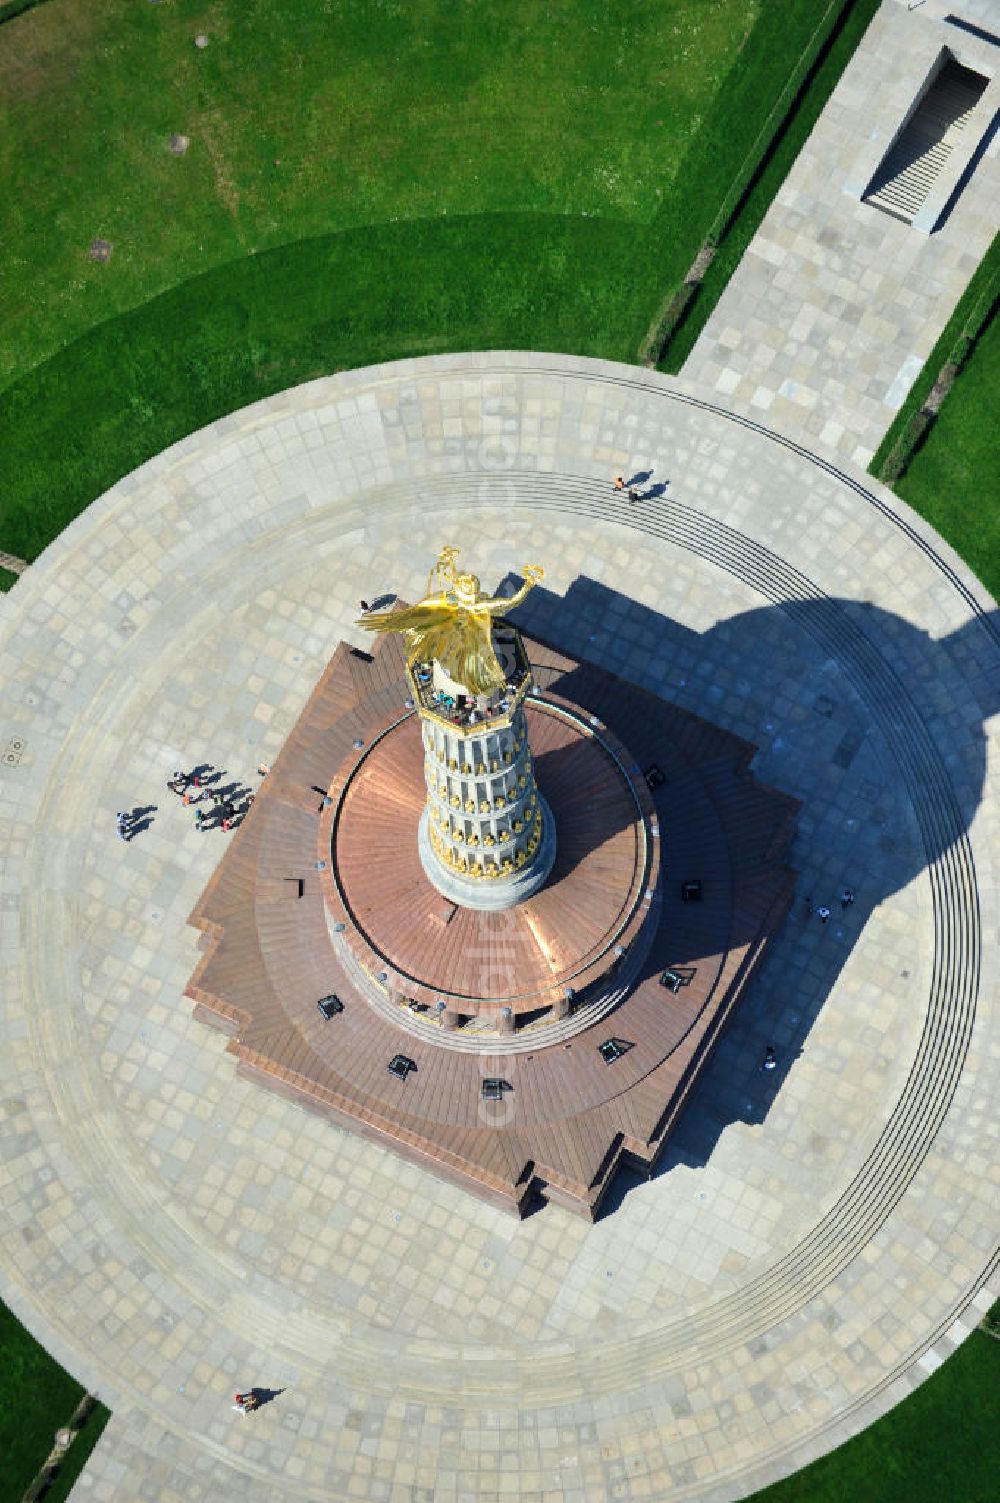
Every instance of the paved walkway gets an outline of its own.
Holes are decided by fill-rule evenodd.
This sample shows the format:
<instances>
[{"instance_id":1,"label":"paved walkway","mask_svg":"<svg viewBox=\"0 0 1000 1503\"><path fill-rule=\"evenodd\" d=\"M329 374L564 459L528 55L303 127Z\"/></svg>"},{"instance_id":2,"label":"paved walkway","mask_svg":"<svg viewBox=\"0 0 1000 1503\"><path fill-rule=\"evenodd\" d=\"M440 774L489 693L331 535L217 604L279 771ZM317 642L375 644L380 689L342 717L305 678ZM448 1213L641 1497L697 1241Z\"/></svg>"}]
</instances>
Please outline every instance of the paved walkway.
<instances>
[{"instance_id":1,"label":"paved walkway","mask_svg":"<svg viewBox=\"0 0 1000 1503\"><path fill-rule=\"evenodd\" d=\"M917 7L900 0L884 1L693 349L682 372L735 407L822 452L867 466L998 229L1000 194L1000 136L994 135L951 211L947 212L948 189L957 185L977 143L988 133L1000 107L1000 47L954 19L1000 34L1000 0L927 0ZM928 234L860 200L937 59L945 47L961 63L992 80L963 132L964 150L955 150L932 199L946 217Z\"/></svg>"},{"instance_id":2,"label":"paved walkway","mask_svg":"<svg viewBox=\"0 0 1000 1503\"><path fill-rule=\"evenodd\" d=\"M474 1500L732 1499L793 1469L861 1427L925 1377L986 1309L996 1227L989 1148L997 1050L998 798L983 727L1000 694L1000 649L991 603L955 556L889 493L703 401L693 387L623 366L535 354L481 354L404 363L315 381L208 427L125 479L70 526L16 586L0 626L3 683L0 1295L115 1415L73 1495L88 1500ZM552 1207L521 1224L238 1079L218 1035L193 1022L182 993L197 953L186 918L222 849L163 788L172 768L207 758L243 778L277 751L339 637L354 639L356 602L392 588L414 599L441 544L457 541L488 585L528 559L546 563L546 584L530 597L525 623L758 743L757 774L805 801L794 853L804 894L835 909L825 929L799 904L737 1013L662 1169L593 1228ZM233 1415L231 1393L250 1384L285 1390L256 1416ZM153 804L150 827L125 846L116 841L114 811ZM641 471L643 503L631 509L612 494L610 477ZM759 1070L766 1043L780 1056L773 1076ZM844 912L835 899L846 882L858 901Z\"/></svg>"}]
</instances>

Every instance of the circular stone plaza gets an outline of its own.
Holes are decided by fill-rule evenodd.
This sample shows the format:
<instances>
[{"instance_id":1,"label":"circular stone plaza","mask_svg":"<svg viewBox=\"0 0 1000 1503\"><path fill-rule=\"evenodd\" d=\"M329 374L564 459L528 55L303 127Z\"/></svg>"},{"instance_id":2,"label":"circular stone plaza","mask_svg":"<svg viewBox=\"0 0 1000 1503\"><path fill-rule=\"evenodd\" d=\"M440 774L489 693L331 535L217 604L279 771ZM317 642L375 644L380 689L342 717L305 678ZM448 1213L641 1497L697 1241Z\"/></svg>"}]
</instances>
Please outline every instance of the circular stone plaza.
<instances>
[{"instance_id":1,"label":"circular stone plaza","mask_svg":"<svg viewBox=\"0 0 1000 1503\"><path fill-rule=\"evenodd\" d=\"M799 1467L870 1423L934 1370L990 1304L996 1221L989 1140L997 1056L998 788L985 731L1000 699L1000 640L993 602L952 550L886 489L724 408L691 384L611 363L539 354L487 353L420 360L344 373L293 389L196 432L97 499L41 556L2 605L3 739L3 1296L31 1330L114 1414L73 1495L96 1500L474 1500L735 1499ZM357 621L360 599L419 601L441 544L459 541L490 595L529 559L547 571L516 614L531 659L537 643L753 747L753 779L799 807L787 861L795 893L649 1175L627 1165L611 1180L594 1220L554 1202L518 1216L247 1077L187 991L207 952L191 915L266 812L256 806L242 831L203 830L165 784L174 769L211 764L229 783L262 791L339 643L380 658ZM664 890L699 873L699 842L672 848L670 746L663 745L629 819L659 834ZM420 1052L420 1016L378 1014L405 1056ZM232 1414L232 1393L254 1387L275 1397L251 1418ZM366 898L369 937L394 927L374 885ZM352 883L370 888L362 805ZM481 1073L503 1077L512 1066L499 1038ZM116 839L117 809L143 810L127 844ZM436 989L441 953L420 956ZM684 910L677 909L678 962L685 958Z\"/></svg>"}]
</instances>

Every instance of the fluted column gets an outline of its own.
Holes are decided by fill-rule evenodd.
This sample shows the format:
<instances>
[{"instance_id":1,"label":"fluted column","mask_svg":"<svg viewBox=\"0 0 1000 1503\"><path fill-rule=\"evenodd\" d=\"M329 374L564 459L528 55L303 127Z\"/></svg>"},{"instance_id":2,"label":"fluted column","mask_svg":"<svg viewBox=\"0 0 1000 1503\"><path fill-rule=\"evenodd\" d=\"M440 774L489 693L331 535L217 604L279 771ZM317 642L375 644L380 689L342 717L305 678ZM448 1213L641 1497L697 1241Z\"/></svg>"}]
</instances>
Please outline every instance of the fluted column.
<instances>
[{"instance_id":1,"label":"fluted column","mask_svg":"<svg viewBox=\"0 0 1000 1503\"><path fill-rule=\"evenodd\" d=\"M542 841L543 823L522 706L518 708L509 725L475 734L462 734L426 720L423 729L430 843L439 861L451 871L488 882L522 870L535 856Z\"/></svg>"},{"instance_id":2,"label":"fluted column","mask_svg":"<svg viewBox=\"0 0 1000 1503\"><path fill-rule=\"evenodd\" d=\"M550 872L555 852L555 832L551 814L537 788L524 711L524 698L530 684L526 661L512 628L504 627L509 636L512 679L507 692L477 699L463 693L459 684L444 683L438 664L415 675L421 719L427 803L420 825L420 850L425 871L438 890L461 906L483 909L508 908L538 890Z\"/></svg>"}]
</instances>

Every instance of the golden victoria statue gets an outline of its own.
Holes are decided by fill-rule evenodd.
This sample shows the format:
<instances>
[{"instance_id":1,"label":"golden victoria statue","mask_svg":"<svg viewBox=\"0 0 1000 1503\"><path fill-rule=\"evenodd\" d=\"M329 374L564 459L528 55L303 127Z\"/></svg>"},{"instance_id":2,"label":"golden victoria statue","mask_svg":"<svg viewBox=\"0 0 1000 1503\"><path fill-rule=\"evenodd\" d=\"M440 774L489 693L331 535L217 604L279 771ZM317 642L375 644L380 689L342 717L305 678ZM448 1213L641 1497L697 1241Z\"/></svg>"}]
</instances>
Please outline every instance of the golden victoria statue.
<instances>
[{"instance_id":1,"label":"golden victoria statue","mask_svg":"<svg viewBox=\"0 0 1000 1503\"><path fill-rule=\"evenodd\" d=\"M486 596L481 590L478 576L458 572L455 562L460 549L445 546L428 578L427 596L417 604L400 611L371 612L355 624L377 633L402 632L406 639L408 664L436 660L451 679L478 696L502 689L507 681L493 648L491 638L491 618L505 614L522 602L531 589L545 576L543 567L530 564L523 569L525 584L510 598Z\"/></svg>"}]
</instances>

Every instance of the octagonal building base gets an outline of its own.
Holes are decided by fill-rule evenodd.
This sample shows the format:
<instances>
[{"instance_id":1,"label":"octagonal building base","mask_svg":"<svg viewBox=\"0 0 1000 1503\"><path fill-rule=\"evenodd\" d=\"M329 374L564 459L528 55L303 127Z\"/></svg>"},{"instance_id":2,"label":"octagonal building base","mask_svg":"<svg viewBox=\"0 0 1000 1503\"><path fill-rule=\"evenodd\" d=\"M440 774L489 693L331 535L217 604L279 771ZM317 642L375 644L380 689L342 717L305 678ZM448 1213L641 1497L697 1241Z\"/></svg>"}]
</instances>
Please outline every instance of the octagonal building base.
<instances>
[{"instance_id":1,"label":"octagonal building base","mask_svg":"<svg viewBox=\"0 0 1000 1503\"><path fill-rule=\"evenodd\" d=\"M537 692L526 706L539 786L556 829L555 858L544 886L509 910L479 911L458 906L426 879L417 833L424 802L423 753L397 638L385 638L371 657L341 643L191 916L205 951L187 989L198 1018L226 1032L240 1073L519 1215L539 1196L593 1218L620 1165L652 1170L730 1014L789 906L796 878L784 861L799 804L753 778L751 744L598 668L525 637Z\"/></svg>"}]
</instances>

